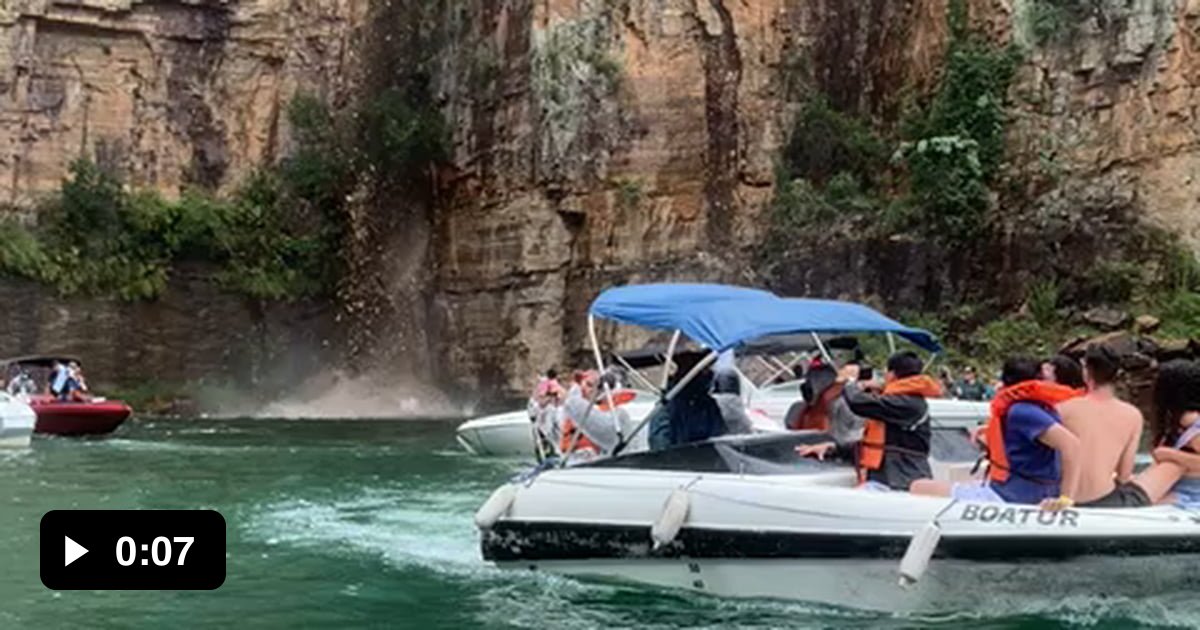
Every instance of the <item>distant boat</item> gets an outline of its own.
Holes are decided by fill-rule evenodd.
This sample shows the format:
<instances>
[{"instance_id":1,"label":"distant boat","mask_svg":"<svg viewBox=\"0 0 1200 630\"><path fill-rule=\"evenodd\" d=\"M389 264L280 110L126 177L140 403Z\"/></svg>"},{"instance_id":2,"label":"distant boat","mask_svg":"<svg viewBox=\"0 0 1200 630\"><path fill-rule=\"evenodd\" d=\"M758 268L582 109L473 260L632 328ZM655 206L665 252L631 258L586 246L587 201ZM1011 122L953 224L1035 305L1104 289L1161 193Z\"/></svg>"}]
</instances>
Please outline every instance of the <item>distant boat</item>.
<instances>
[{"instance_id":1,"label":"distant boat","mask_svg":"<svg viewBox=\"0 0 1200 630\"><path fill-rule=\"evenodd\" d=\"M37 355L0 360L0 365L6 372L8 393L28 403L36 415L35 434L70 436L102 435L111 433L132 415L132 409L124 402L91 395L85 401L62 400L49 393L49 380L55 363L82 363L78 358L52 355L46 356Z\"/></svg>"},{"instance_id":2,"label":"distant boat","mask_svg":"<svg viewBox=\"0 0 1200 630\"><path fill-rule=\"evenodd\" d=\"M28 403L6 393L0 391L0 448L24 448L29 446L36 421L36 414Z\"/></svg>"}]
</instances>

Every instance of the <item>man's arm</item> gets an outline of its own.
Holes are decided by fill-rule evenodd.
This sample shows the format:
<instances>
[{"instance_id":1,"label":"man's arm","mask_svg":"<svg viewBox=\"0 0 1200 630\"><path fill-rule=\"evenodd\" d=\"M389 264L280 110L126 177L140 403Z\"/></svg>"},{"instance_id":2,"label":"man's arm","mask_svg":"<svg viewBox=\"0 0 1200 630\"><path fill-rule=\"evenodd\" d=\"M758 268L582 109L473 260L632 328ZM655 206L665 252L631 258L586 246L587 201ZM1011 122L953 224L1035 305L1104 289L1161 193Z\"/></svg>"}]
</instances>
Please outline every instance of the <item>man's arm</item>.
<instances>
[{"instance_id":1,"label":"man's arm","mask_svg":"<svg viewBox=\"0 0 1200 630\"><path fill-rule=\"evenodd\" d=\"M1058 451L1060 455L1062 471L1060 486L1060 494L1073 499L1077 495L1081 474L1081 463L1082 450L1080 440L1065 427L1056 423L1047 428L1037 439L1045 445Z\"/></svg>"},{"instance_id":2,"label":"man's arm","mask_svg":"<svg viewBox=\"0 0 1200 630\"><path fill-rule=\"evenodd\" d=\"M869 393L865 391L856 383L846 383L843 392L843 397L852 412L857 416L874 419L905 428L909 428L926 420L927 410L917 397L909 396L893 396Z\"/></svg>"}]
</instances>

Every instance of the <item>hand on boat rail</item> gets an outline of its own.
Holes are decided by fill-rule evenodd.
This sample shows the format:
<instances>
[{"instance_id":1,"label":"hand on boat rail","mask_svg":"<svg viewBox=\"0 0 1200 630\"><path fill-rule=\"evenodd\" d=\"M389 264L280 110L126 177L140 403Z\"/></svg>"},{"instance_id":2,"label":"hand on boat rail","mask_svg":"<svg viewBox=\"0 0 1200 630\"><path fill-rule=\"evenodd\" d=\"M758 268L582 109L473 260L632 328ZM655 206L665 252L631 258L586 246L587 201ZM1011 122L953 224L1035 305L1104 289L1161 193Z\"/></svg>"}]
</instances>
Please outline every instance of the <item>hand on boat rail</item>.
<instances>
[{"instance_id":1,"label":"hand on boat rail","mask_svg":"<svg viewBox=\"0 0 1200 630\"><path fill-rule=\"evenodd\" d=\"M799 455L805 457L814 457L820 461L822 461L836 448L836 444L832 442L823 442L823 443L795 446L795 452Z\"/></svg>"}]
</instances>

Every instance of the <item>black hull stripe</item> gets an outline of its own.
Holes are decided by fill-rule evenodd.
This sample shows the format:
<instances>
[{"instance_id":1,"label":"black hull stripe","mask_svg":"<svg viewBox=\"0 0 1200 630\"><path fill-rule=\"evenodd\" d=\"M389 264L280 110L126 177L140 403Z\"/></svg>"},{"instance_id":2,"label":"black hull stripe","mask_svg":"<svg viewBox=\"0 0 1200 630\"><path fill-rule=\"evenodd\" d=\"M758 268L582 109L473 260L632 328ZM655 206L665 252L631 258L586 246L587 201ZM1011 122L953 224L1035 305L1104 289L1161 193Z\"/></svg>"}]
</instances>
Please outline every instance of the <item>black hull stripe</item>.
<instances>
[{"instance_id":1,"label":"black hull stripe","mask_svg":"<svg viewBox=\"0 0 1200 630\"><path fill-rule=\"evenodd\" d=\"M482 555L489 562L652 558L811 559L900 559L909 543L909 537L826 533L792 533L684 528L673 544L653 551L649 526L503 521L482 534ZM984 537L962 538L943 537L934 557L979 561L1068 560L1084 556L1133 556L1200 553L1200 538L1187 536L1157 537L1040 537L995 535Z\"/></svg>"}]
</instances>

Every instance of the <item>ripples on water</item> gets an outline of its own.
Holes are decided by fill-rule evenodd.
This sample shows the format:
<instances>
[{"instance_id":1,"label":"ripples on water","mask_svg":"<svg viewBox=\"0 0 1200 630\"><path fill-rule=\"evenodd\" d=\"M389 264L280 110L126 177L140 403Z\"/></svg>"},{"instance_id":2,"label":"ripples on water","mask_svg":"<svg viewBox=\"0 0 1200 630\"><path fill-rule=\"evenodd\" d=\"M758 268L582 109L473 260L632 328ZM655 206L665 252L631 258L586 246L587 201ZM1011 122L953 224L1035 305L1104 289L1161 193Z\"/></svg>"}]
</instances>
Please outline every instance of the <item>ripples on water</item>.
<instances>
[{"instance_id":1,"label":"ripples on water","mask_svg":"<svg viewBox=\"0 0 1200 630\"><path fill-rule=\"evenodd\" d=\"M939 616L891 616L788 602L723 599L614 583L582 582L546 574L501 572L481 562L471 515L492 489L522 467L520 462L475 459L453 448L452 423L363 421L184 421L135 424L109 440L48 440L25 452L0 452L0 602L0 627L158 627L183 622L189 627L331 627L376 626L426 628L757 628L1058 627L1126 628L1136 624L1195 628L1200 607L1189 593L1135 601L1088 597L1041 607L991 601L982 583L979 610ZM229 525L228 578L222 589L212 593L48 592L37 579L36 528L42 512L57 508L175 508L210 507L221 510Z\"/></svg>"}]
</instances>

